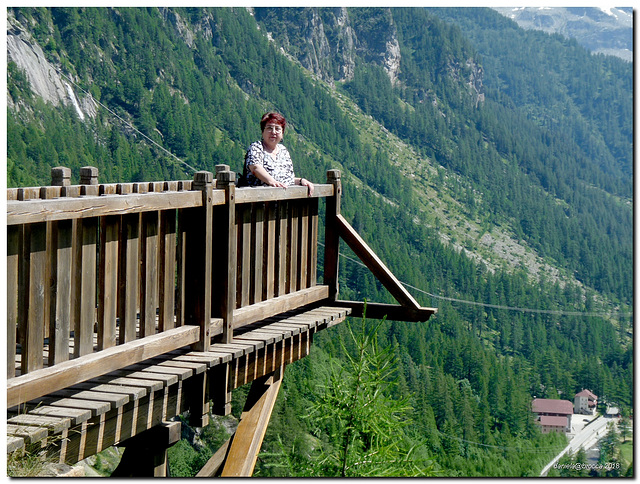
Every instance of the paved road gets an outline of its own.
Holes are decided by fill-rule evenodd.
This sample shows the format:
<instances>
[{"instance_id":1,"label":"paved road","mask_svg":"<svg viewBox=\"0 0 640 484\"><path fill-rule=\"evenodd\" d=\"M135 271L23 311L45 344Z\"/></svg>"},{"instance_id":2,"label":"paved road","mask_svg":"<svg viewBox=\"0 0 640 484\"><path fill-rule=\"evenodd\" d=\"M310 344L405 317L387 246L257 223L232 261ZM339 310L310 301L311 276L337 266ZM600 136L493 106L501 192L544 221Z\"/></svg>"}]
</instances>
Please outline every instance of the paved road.
<instances>
[{"instance_id":1,"label":"paved road","mask_svg":"<svg viewBox=\"0 0 640 484\"><path fill-rule=\"evenodd\" d=\"M600 416L594 420L575 435L571 440L565 449L558 454L542 471L540 475L545 476L553 465L564 455L568 452L572 454L578 451L581 447L587 450L596 444L598 440L606 436L608 423L618 419L605 417Z\"/></svg>"}]
</instances>

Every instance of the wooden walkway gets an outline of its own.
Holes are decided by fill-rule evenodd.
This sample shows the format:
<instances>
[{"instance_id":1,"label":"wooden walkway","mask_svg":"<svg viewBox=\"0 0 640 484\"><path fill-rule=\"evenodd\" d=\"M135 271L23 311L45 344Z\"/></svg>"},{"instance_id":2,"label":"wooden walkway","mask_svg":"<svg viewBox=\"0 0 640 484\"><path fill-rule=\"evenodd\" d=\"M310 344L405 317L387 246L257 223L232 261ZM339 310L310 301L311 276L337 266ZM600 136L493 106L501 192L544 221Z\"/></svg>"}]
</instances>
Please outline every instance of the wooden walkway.
<instances>
[{"instance_id":1,"label":"wooden walkway","mask_svg":"<svg viewBox=\"0 0 640 484\"><path fill-rule=\"evenodd\" d=\"M233 344L215 343L208 352L195 352L185 348L121 369L28 402L25 406L10 408L7 426L7 450L11 452L21 449L29 450L47 446L49 455L61 463L74 464L83 459L188 411L192 420L206 426L210 400L215 414L229 414L231 391L270 373L307 355L316 332L342 322L351 311L346 308L320 306L306 311L294 311L243 327L235 336Z\"/></svg>"}]
</instances>

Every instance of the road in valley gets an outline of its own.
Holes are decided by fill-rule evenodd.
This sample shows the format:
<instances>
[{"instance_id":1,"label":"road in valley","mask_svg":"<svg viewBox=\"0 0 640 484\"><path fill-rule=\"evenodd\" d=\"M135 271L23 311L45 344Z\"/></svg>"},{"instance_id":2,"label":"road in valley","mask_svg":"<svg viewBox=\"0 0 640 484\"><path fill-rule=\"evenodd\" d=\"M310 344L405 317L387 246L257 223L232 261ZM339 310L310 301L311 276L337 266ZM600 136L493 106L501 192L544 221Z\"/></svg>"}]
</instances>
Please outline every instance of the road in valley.
<instances>
[{"instance_id":1,"label":"road in valley","mask_svg":"<svg viewBox=\"0 0 640 484\"><path fill-rule=\"evenodd\" d=\"M576 433L569 443L566 448L561 451L542 471L540 476L545 476L554 464L556 464L560 458L568 452L572 454L576 453L581 447L587 450L596 444L598 440L606 436L608 423L613 422L617 422L617 419L600 416L592 421ZM573 418L579 418L584 417L583 415L574 414Z\"/></svg>"}]
</instances>

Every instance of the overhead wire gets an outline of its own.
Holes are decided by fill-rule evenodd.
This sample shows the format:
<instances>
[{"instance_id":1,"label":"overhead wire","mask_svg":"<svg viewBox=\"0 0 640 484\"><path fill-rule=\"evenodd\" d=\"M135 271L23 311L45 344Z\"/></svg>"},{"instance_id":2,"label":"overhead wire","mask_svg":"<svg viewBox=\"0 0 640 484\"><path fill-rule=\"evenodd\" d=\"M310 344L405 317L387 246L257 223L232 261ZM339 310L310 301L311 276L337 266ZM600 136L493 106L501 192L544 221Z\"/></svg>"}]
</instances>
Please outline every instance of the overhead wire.
<instances>
[{"instance_id":1,"label":"overhead wire","mask_svg":"<svg viewBox=\"0 0 640 484\"><path fill-rule=\"evenodd\" d=\"M65 78L69 82L78 89L88 95L90 95L94 102L106 110L127 126L143 137L148 141L164 152L177 161L190 169L195 173L198 170L190 165L168 150L144 133L142 132L107 106L92 96L88 91L77 84L68 76L61 71L54 67L58 74Z\"/></svg>"},{"instance_id":2,"label":"overhead wire","mask_svg":"<svg viewBox=\"0 0 640 484\"><path fill-rule=\"evenodd\" d=\"M436 299L464 304L511 311L515 311L529 313L548 314L564 316L601 317L630 317L634 314L613 311L609 312L587 312L560 310L550 310L518 307L480 302L438 295L431 293L404 282L400 281L401 284L408 288ZM360 261L340 252L339 255L352 262L366 268L366 265ZM319 244L325 246L320 241Z\"/></svg>"},{"instance_id":3,"label":"overhead wire","mask_svg":"<svg viewBox=\"0 0 640 484\"><path fill-rule=\"evenodd\" d=\"M631 317L633 313L609 312L588 312L557 310L551 310L527 308L493 304L437 295L426 291L404 282L399 281L406 287L435 299L464 304L503 310L531 313L567 316L598 317ZM92 96L94 101L130 128L142 136L151 143L177 161L190 169L195 173L197 169L193 167L162 146L154 140L142 132L107 106L97 100ZM61 75L77 88L89 96L91 94L76 83L64 73L56 69L59 75ZM350 261L366 268L363 263L340 252L340 256ZM319 244L324 246L320 241Z\"/></svg>"}]
</instances>

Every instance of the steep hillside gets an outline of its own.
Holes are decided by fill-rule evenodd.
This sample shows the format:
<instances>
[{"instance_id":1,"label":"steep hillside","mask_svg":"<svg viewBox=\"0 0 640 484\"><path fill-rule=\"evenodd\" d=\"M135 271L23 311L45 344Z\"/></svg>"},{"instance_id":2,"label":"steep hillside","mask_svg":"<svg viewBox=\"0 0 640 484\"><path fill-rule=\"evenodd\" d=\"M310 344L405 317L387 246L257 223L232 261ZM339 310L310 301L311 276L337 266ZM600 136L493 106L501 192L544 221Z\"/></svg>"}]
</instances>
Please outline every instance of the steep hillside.
<instances>
[{"instance_id":1,"label":"steep hillside","mask_svg":"<svg viewBox=\"0 0 640 484\"><path fill-rule=\"evenodd\" d=\"M523 30L490 9L272 8L8 8L7 179L9 186L47 184L51 166L97 166L103 182L190 178L193 171L225 163L240 172L245 148L259 136L258 121L263 111L283 111L290 123L284 142L292 153L298 174L322 182L329 167L343 170L343 214L423 305L437 306L440 312L426 325L386 322L378 329L377 340L397 357L397 386L387 391L392 399L408 399L411 425L398 432L420 471L445 475L526 475L535 472L563 441L540 435L530 417L531 396L563 397L587 387L628 409L632 401L632 166L631 71L628 64L592 56L574 43ZM331 366L346 367L345 349L337 341L349 335L343 327L315 341L313 354L298 365L291 366L264 448L270 452L258 464L260 475L322 475L321 454L335 448L335 429L301 418L324 389ZM341 297L392 302L382 286L342 248Z\"/></svg>"}]
</instances>

